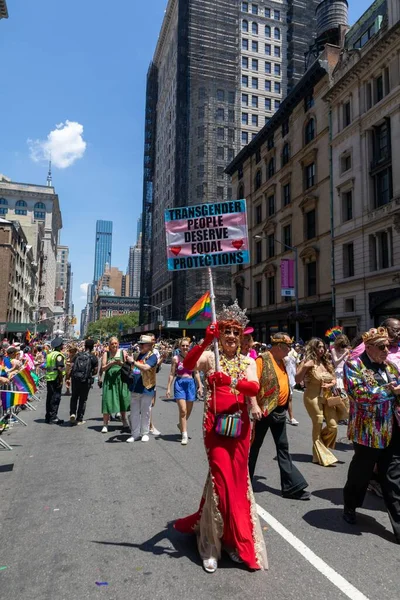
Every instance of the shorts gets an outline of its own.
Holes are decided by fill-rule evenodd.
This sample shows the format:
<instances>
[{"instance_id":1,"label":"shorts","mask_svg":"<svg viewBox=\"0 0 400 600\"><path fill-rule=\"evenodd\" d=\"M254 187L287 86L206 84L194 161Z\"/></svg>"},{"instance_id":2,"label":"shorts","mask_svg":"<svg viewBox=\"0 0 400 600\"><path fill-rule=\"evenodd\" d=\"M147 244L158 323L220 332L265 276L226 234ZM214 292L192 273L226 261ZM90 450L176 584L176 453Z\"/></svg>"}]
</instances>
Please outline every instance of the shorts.
<instances>
[{"instance_id":1,"label":"shorts","mask_svg":"<svg viewBox=\"0 0 400 600\"><path fill-rule=\"evenodd\" d=\"M187 401L196 401L196 388L194 379L191 377L185 377L183 378L176 378L174 386L174 397L177 401L177 399L183 399Z\"/></svg>"}]
</instances>

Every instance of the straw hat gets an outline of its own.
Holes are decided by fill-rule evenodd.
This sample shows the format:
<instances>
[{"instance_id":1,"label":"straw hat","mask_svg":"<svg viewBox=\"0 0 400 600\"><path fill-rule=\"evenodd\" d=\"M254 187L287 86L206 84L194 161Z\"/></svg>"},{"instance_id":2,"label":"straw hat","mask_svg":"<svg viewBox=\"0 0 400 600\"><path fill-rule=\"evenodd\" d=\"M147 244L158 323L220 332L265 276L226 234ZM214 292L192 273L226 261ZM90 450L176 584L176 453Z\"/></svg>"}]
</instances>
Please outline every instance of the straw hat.
<instances>
[{"instance_id":1,"label":"straw hat","mask_svg":"<svg viewBox=\"0 0 400 600\"><path fill-rule=\"evenodd\" d=\"M154 340L152 336L148 335L141 335L140 340L139 338L138 344L154 344Z\"/></svg>"}]
</instances>

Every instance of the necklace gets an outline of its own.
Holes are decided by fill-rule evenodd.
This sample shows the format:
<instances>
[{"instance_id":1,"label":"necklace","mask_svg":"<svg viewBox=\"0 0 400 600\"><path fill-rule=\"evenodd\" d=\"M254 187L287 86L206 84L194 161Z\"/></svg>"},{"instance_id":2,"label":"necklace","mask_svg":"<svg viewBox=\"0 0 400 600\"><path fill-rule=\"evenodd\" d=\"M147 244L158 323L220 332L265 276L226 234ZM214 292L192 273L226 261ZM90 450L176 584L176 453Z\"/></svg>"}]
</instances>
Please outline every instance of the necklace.
<instances>
[{"instance_id":1,"label":"necklace","mask_svg":"<svg viewBox=\"0 0 400 600\"><path fill-rule=\"evenodd\" d=\"M246 370L249 362L245 359L241 359L236 353L232 358L228 358L224 353L221 353L220 358L220 365L223 372L231 377L231 384L232 392L238 394L235 388L238 381L244 377L245 377Z\"/></svg>"}]
</instances>

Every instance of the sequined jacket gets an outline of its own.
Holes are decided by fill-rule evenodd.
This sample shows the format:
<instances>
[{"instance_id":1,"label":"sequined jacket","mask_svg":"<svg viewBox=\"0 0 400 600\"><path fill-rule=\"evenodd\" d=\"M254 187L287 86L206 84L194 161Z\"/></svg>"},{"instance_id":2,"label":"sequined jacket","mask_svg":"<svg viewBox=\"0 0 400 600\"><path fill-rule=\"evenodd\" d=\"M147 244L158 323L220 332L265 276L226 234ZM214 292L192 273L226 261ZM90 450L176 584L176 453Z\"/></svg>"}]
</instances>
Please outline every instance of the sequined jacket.
<instances>
[{"instance_id":1,"label":"sequined jacket","mask_svg":"<svg viewBox=\"0 0 400 600\"><path fill-rule=\"evenodd\" d=\"M374 371L366 366L360 357L347 361L344 367L344 383L350 402L350 406L348 430L348 438L356 443L378 449L382 449L388 446L392 437L394 416L393 407L397 400L393 393L376 381ZM400 384L400 372L394 364L387 363L386 368L395 383Z\"/></svg>"}]
</instances>

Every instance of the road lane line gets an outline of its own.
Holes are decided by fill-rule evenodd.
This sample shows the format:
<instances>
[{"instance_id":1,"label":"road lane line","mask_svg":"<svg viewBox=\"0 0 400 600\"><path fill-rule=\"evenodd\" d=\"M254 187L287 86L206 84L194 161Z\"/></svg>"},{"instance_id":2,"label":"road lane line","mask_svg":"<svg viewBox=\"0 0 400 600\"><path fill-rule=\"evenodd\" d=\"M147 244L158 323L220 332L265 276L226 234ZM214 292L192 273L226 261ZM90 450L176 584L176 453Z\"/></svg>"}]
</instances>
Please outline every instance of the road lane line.
<instances>
[{"instance_id":1,"label":"road lane line","mask_svg":"<svg viewBox=\"0 0 400 600\"><path fill-rule=\"evenodd\" d=\"M315 568L329 580L351 600L369 600L366 596L339 574L319 557L309 548L295 536L274 517L263 508L257 504L257 511L260 517L267 523L311 564Z\"/></svg>"}]
</instances>

